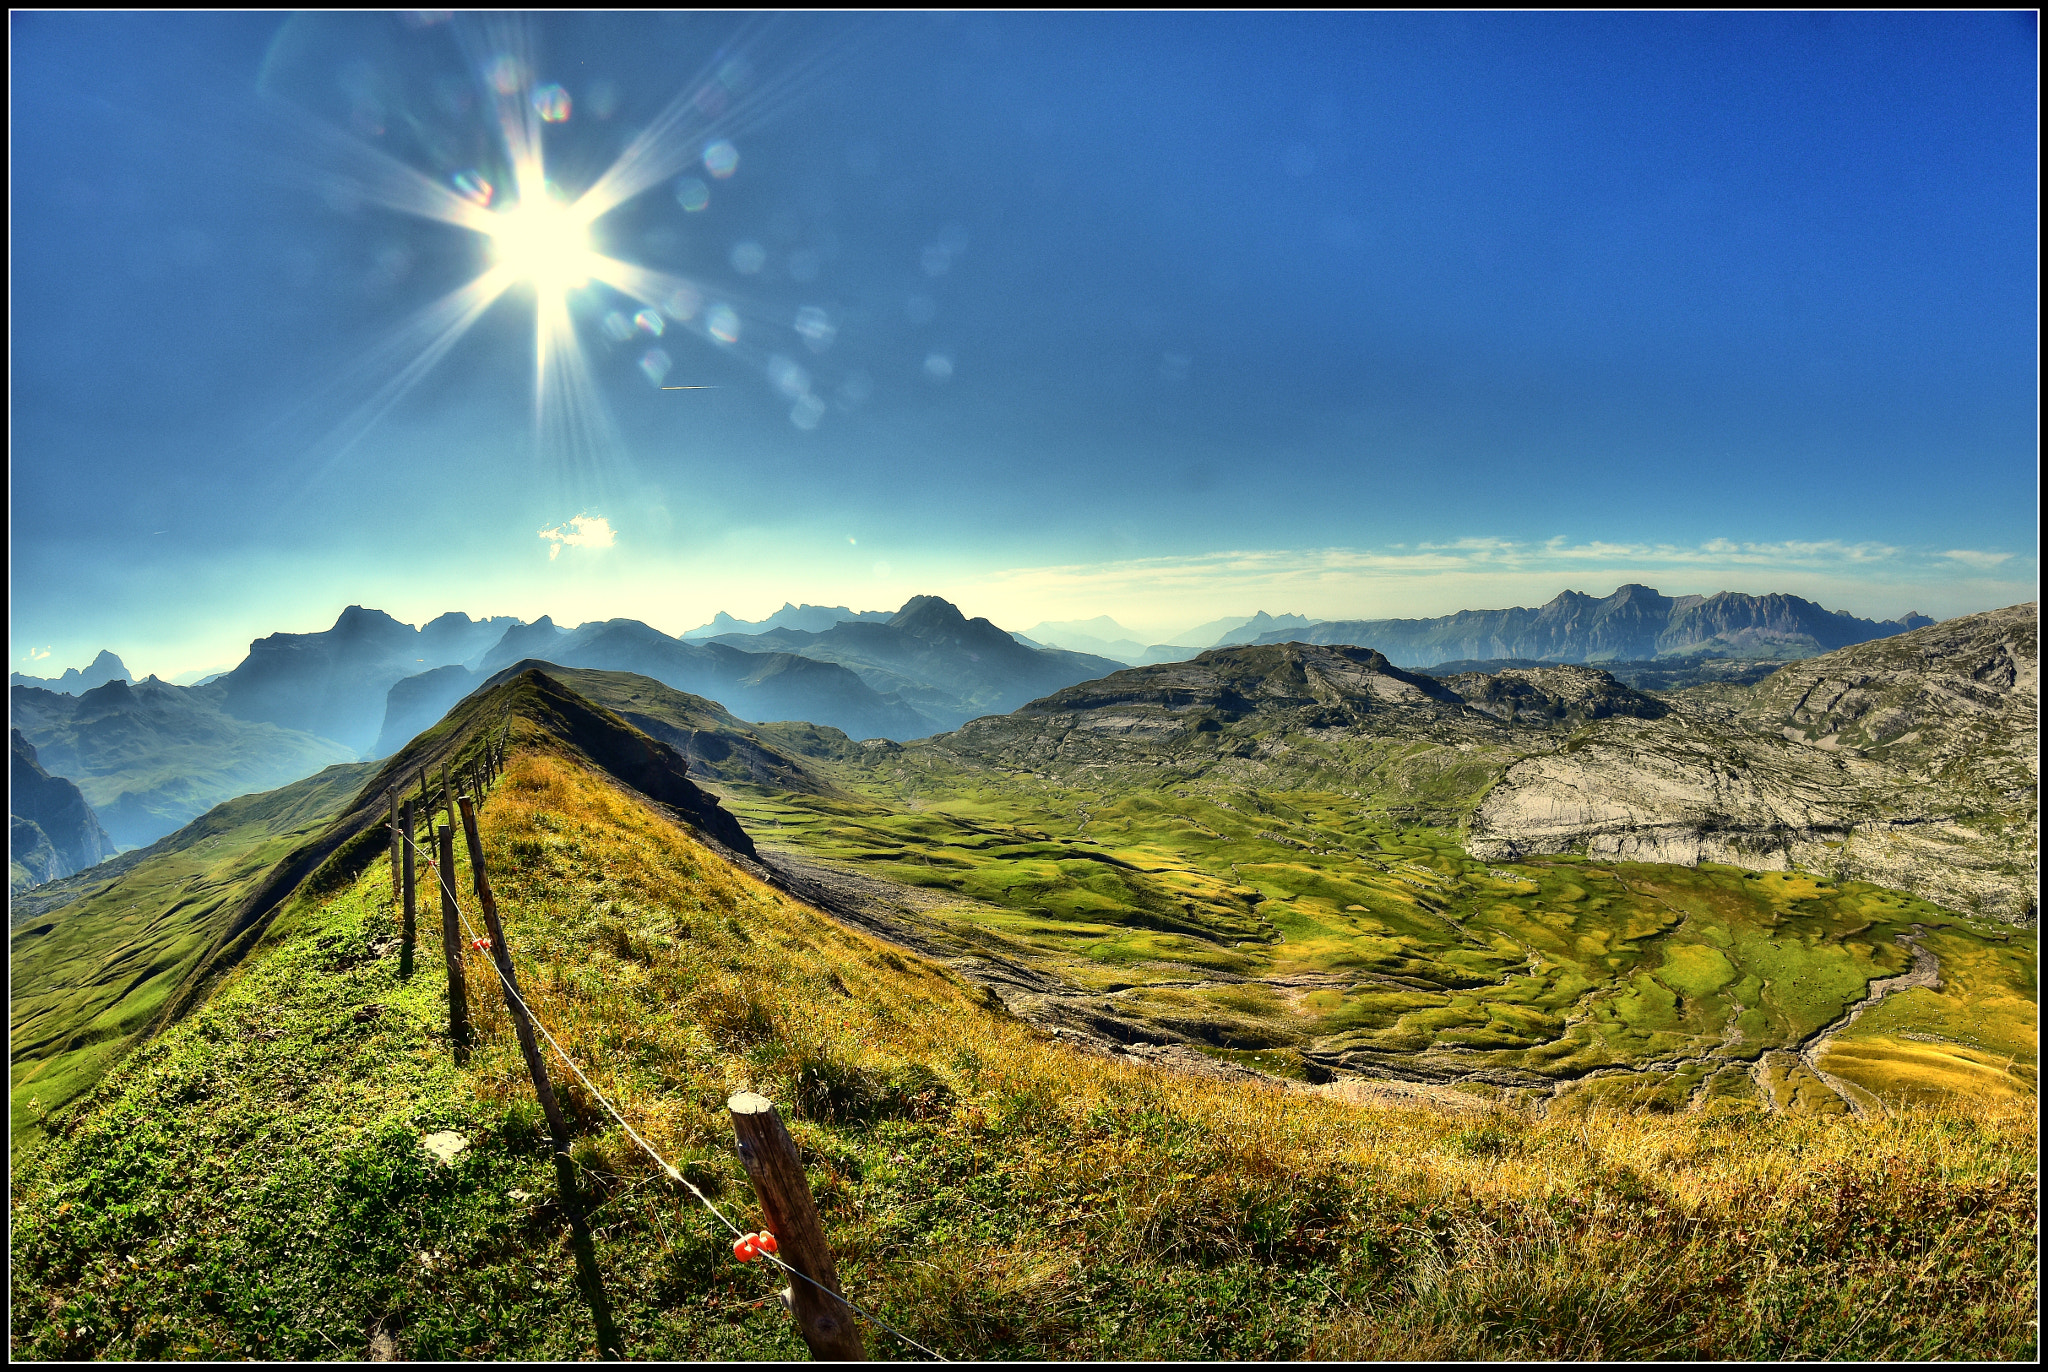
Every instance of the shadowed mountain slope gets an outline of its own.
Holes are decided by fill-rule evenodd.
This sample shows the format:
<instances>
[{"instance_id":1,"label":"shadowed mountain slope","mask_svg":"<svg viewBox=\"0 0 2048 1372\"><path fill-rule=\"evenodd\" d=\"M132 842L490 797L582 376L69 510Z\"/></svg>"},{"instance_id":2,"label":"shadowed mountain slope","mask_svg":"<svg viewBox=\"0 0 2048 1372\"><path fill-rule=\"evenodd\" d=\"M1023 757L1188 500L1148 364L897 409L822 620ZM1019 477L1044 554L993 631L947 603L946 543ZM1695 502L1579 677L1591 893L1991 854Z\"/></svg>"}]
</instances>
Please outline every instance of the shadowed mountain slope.
<instances>
[{"instance_id":1,"label":"shadowed mountain slope","mask_svg":"<svg viewBox=\"0 0 2048 1372\"><path fill-rule=\"evenodd\" d=\"M1711 596L1666 597L1651 588L1630 583L1603 599L1567 590L1542 607L1465 611L1432 619L1325 622L1263 635L1258 642L1296 641L1373 647L1405 667L1466 660L1523 658L1552 662L1600 662L1608 659L1643 660L1708 651L1727 656L1799 658L1898 633L1933 622L1913 613L1897 621L1875 622L1827 609L1797 597L1724 592Z\"/></svg>"},{"instance_id":2,"label":"shadowed mountain slope","mask_svg":"<svg viewBox=\"0 0 2048 1372\"><path fill-rule=\"evenodd\" d=\"M39 763L35 750L17 729L10 729L10 897L26 888L66 877L114 855L115 846L75 784L50 775Z\"/></svg>"},{"instance_id":3,"label":"shadowed mountain slope","mask_svg":"<svg viewBox=\"0 0 2048 1372\"><path fill-rule=\"evenodd\" d=\"M333 739L360 754L372 748L384 716L387 692L396 681L426 670L468 660L502 638L517 621L505 616L476 622L461 614L444 614L418 630L378 610L351 605L329 630L308 634L274 634L251 643L248 657L233 671L197 690L211 693L225 712L243 720L271 723Z\"/></svg>"}]
</instances>

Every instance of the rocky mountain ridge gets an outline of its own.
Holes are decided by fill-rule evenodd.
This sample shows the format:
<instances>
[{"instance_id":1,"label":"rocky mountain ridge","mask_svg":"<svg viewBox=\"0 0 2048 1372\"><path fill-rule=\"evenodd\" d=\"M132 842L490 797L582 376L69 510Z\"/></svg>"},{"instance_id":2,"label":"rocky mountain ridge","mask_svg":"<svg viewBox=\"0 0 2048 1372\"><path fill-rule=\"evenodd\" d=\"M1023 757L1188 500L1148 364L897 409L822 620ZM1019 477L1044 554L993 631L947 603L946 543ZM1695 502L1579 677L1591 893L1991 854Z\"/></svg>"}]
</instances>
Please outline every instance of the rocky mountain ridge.
<instances>
[{"instance_id":1,"label":"rocky mountain ridge","mask_svg":"<svg viewBox=\"0 0 2048 1372\"><path fill-rule=\"evenodd\" d=\"M1609 659L1649 660L1707 652L1739 657L1796 659L1926 626L1934 621L1912 612L1894 621L1868 621L1791 595L1723 592L1710 596L1667 597L1649 587L1629 583L1603 599L1568 589L1541 607L1466 611L1429 619L1328 621L1262 635L1257 642L1343 643L1374 647L1399 665L1413 667L1464 659L1528 659L1557 662L1597 662Z\"/></svg>"},{"instance_id":2,"label":"rocky mountain ridge","mask_svg":"<svg viewBox=\"0 0 2048 1372\"><path fill-rule=\"evenodd\" d=\"M1500 861L1559 851L1685 865L1715 860L1763 871L1796 867L1911 891L1962 911L2026 923L2036 911L2038 643L2035 606L2025 605L1949 621L1791 664L1755 685L1712 684L1664 697L1647 696L1589 665L1562 665L1435 677L1403 670L1370 648L1292 643L1212 650L1189 662L1127 669L919 744L967 764L1062 779L1348 790L1428 824L1463 827L1473 856Z\"/></svg>"},{"instance_id":3,"label":"rocky mountain ridge","mask_svg":"<svg viewBox=\"0 0 2048 1372\"><path fill-rule=\"evenodd\" d=\"M1566 748L1513 763L1470 817L1469 848L1488 860L1582 849L1591 855L1665 862L1723 861L1763 871L1796 867L1913 891L1957 909L2030 923L2038 909L2038 609L2029 604L1960 618L1793 664L1752 687L1708 686L1678 695L1666 717L1605 721Z\"/></svg>"}]
</instances>

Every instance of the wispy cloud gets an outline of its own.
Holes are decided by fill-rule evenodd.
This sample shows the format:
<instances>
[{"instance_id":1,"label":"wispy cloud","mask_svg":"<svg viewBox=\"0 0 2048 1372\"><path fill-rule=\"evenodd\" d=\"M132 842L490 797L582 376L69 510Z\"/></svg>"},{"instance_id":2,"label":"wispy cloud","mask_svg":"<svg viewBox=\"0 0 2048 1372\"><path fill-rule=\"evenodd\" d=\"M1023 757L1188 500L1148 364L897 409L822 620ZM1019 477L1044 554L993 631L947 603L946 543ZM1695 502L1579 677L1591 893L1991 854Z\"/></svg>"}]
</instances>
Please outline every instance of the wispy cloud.
<instances>
[{"instance_id":1,"label":"wispy cloud","mask_svg":"<svg viewBox=\"0 0 2048 1372\"><path fill-rule=\"evenodd\" d=\"M2011 559L2012 554L2003 552L1962 549L1945 550L1940 556L1980 570L1989 570L1997 567Z\"/></svg>"},{"instance_id":2,"label":"wispy cloud","mask_svg":"<svg viewBox=\"0 0 2048 1372\"><path fill-rule=\"evenodd\" d=\"M608 549L616 545L616 533L606 518L585 513L570 519L566 524L539 531L539 537L550 542L549 560L556 560L565 546L594 550Z\"/></svg>"}]
</instances>

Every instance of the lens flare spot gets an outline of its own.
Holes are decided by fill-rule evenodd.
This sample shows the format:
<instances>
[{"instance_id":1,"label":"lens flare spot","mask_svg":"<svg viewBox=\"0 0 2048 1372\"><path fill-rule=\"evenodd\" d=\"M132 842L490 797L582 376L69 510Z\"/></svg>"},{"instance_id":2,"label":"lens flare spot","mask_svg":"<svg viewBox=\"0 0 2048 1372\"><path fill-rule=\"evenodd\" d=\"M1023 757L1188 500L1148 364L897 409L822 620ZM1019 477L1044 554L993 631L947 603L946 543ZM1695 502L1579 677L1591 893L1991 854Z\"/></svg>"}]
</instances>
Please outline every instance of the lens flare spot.
<instances>
[{"instance_id":1,"label":"lens flare spot","mask_svg":"<svg viewBox=\"0 0 2048 1372\"><path fill-rule=\"evenodd\" d=\"M707 331L718 342L728 344L736 343L740 335L740 320L738 314L728 305L720 303L712 306L706 314L705 323Z\"/></svg>"},{"instance_id":2,"label":"lens flare spot","mask_svg":"<svg viewBox=\"0 0 2048 1372\"><path fill-rule=\"evenodd\" d=\"M702 158L706 170L714 179L727 179L734 175L739 164L739 152L729 140L718 140L708 145L703 151Z\"/></svg>"},{"instance_id":3,"label":"lens flare spot","mask_svg":"<svg viewBox=\"0 0 2048 1372\"><path fill-rule=\"evenodd\" d=\"M748 240L736 244L728 257L734 270L742 274L751 275L759 273L766 264L767 252L759 242Z\"/></svg>"},{"instance_id":4,"label":"lens flare spot","mask_svg":"<svg viewBox=\"0 0 2048 1372\"><path fill-rule=\"evenodd\" d=\"M816 429L826 410L826 403L813 394L806 393L798 398L792 408L789 415L792 424L800 430L808 431Z\"/></svg>"},{"instance_id":5,"label":"lens flare spot","mask_svg":"<svg viewBox=\"0 0 2048 1372\"><path fill-rule=\"evenodd\" d=\"M632 323L619 311L611 311L602 320L602 329L614 342L622 342L632 339L634 331Z\"/></svg>"},{"instance_id":6,"label":"lens flare spot","mask_svg":"<svg viewBox=\"0 0 2048 1372\"><path fill-rule=\"evenodd\" d=\"M767 370L770 380L787 398L796 399L808 394L810 389L810 377L802 366L785 356L778 354L768 359Z\"/></svg>"},{"instance_id":7,"label":"lens flare spot","mask_svg":"<svg viewBox=\"0 0 2048 1372\"><path fill-rule=\"evenodd\" d=\"M842 407L849 410L864 404L872 398L874 391L873 379L865 371L857 370L847 375L838 388L837 397Z\"/></svg>"},{"instance_id":8,"label":"lens flare spot","mask_svg":"<svg viewBox=\"0 0 2048 1372\"><path fill-rule=\"evenodd\" d=\"M517 58L509 54L498 54L485 65L485 76L492 88L499 96L514 96L525 84L522 65Z\"/></svg>"},{"instance_id":9,"label":"lens flare spot","mask_svg":"<svg viewBox=\"0 0 2048 1372\"><path fill-rule=\"evenodd\" d=\"M550 83L534 89L531 99L534 108L544 123L559 123L567 121L571 117L572 102L568 93L559 83Z\"/></svg>"},{"instance_id":10,"label":"lens flare spot","mask_svg":"<svg viewBox=\"0 0 2048 1372\"><path fill-rule=\"evenodd\" d=\"M648 349L639 360L639 368L654 386L660 386L672 367L672 359L663 349L657 347Z\"/></svg>"},{"instance_id":11,"label":"lens flare spot","mask_svg":"<svg viewBox=\"0 0 2048 1372\"><path fill-rule=\"evenodd\" d=\"M478 172L472 169L454 175L451 182L458 193L480 207L489 207L494 194L494 186Z\"/></svg>"},{"instance_id":12,"label":"lens flare spot","mask_svg":"<svg viewBox=\"0 0 2048 1372\"><path fill-rule=\"evenodd\" d=\"M702 297L693 287L679 286L669 294L663 303L663 309L669 317L679 322L687 322L694 318L702 305Z\"/></svg>"},{"instance_id":13,"label":"lens flare spot","mask_svg":"<svg viewBox=\"0 0 2048 1372\"><path fill-rule=\"evenodd\" d=\"M935 382L945 382L954 375L954 363L949 355L935 352L927 356L923 365L923 369L928 378Z\"/></svg>"},{"instance_id":14,"label":"lens flare spot","mask_svg":"<svg viewBox=\"0 0 2048 1372\"><path fill-rule=\"evenodd\" d=\"M804 307L797 312L794 326L797 333L814 353L821 353L830 347L836 335L836 327L823 309L816 307Z\"/></svg>"},{"instance_id":15,"label":"lens flare spot","mask_svg":"<svg viewBox=\"0 0 2048 1372\"><path fill-rule=\"evenodd\" d=\"M675 197L678 203L685 211L693 213L699 212L707 208L710 201L710 189L704 181L695 177L684 177L677 183Z\"/></svg>"},{"instance_id":16,"label":"lens flare spot","mask_svg":"<svg viewBox=\"0 0 2048 1372\"><path fill-rule=\"evenodd\" d=\"M651 308L644 308L634 315L633 322L640 330L655 337L661 337L665 330L665 322L660 312Z\"/></svg>"}]
</instances>

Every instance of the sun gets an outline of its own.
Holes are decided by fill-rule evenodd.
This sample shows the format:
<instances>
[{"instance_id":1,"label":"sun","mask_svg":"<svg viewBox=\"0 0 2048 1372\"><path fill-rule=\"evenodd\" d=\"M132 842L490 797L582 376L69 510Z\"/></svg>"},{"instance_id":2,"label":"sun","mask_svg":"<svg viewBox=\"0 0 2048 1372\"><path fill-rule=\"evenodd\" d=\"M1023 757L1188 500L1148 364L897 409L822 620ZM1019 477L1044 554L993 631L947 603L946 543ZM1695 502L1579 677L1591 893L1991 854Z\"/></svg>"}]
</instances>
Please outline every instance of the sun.
<instances>
[{"instance_id":1,"label":"sun","mask_svg":"<svg viewBox=\"0 0 2048 1372\"><path fill-rule=\"evenodd\" d=\"M585 286L594 274L600 259L590 242L588 217L544 195L530 202L522 202L492 217L487 225L497 265L516 279L529 281L545 292L560 292Z\"/></svg>"}]
</instances>

